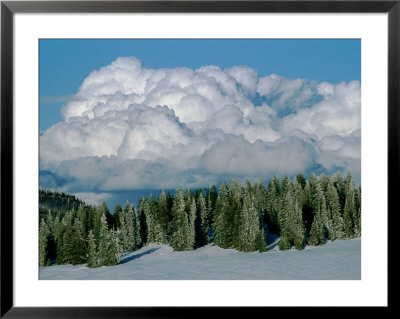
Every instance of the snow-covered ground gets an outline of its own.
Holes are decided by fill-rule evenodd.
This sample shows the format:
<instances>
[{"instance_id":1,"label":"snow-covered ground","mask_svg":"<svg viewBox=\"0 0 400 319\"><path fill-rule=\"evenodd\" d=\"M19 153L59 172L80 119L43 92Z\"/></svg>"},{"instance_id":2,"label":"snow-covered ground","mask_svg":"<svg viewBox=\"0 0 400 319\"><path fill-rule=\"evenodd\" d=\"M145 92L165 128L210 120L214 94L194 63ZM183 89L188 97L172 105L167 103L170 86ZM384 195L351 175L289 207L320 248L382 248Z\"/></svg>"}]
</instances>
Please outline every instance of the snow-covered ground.
<instances>
[{"instance_id":1,"label":"snow-covered ground","mask_svg":"<svg viewBox=\"0 0 400 319\"><path fill-rule=\"evenodd\" d=\"M74 266L70 265L54 265L46 267L40 267L40 279L55 280L84 280L88 279L99 280L107 279L112 280L180 280L235 280L239 279L248 280L313 280L361 280L361 238L352 240L337 240L321 246L307 246L304 250L300 251L294 249L287 251L278 251L275 243L271 245L266 253L245 253L230 249L222 249L216 246L209 245L192 251L179 252L173 251L170 246L152 244L134 252L123 254L120 265L90 269L83 265Z\"/></svg>"}]
</instances>

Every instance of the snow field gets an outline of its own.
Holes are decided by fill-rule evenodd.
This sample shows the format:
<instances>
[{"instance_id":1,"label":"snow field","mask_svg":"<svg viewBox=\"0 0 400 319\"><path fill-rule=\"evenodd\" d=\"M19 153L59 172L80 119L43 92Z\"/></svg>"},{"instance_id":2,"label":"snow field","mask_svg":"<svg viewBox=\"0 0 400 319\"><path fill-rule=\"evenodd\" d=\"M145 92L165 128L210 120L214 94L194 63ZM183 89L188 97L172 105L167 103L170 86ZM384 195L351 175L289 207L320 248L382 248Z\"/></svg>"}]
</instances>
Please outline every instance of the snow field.
<instances>
[{"instance_id":1,"label":"snow field","mask_svg":"<svg viewBox=\"0 0 400 319\"><path fill-rule=\"evenodd\" d=\"M303 250L292 249L287 251L279 251L275 244L270 245L268 251L264 253L254 252L249 253L239 252L233 249L223 249L216 246L208 245L192 251L175 251L169 246L165 245L151 244L133 252L125 253L121 258L121 263L115 266L95 268L88 268L85 264L76 266L68 265L55 265L39 268L39 279L44 280L361 280L361 238L356 239L329 241L324 245L318 246L308 246Z\"/></svg>"}]
</instances>

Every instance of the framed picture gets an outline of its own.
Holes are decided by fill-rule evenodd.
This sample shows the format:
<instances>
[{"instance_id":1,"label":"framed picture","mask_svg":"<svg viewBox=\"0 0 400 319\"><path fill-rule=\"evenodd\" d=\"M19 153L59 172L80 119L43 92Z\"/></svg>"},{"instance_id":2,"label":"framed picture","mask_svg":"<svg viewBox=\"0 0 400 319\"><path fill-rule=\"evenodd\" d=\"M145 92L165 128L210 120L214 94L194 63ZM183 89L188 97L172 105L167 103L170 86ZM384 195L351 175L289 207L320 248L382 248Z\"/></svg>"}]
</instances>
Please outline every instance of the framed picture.
<instances>
[{"instance_id":1,"label":"framed picture","mask_svg":"<svg viewBox=\"0 0 400 319\"><path fill-rule=\"evenodd\" d=\"M395 185L399 178L399 36L400 3L393 1L51 1L1 1L1 17L1 316L16 317L71 317L188 317L193 310L205 315L212 311L260 311L260 307L288 307L332 306L369 306L389 307L388 238L389 212L395 211Z\"/></svg>"}]
</instances>

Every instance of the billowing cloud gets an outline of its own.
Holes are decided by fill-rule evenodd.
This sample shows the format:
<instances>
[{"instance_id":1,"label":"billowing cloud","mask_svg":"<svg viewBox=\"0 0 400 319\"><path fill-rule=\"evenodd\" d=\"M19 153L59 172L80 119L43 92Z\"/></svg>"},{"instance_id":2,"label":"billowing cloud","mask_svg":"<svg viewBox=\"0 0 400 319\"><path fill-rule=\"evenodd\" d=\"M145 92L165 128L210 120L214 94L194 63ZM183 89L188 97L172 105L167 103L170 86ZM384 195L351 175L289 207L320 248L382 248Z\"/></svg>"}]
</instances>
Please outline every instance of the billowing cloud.
<instances>
[{"instance_id":1,"label":"billowing cloud","mask_svg":"<svg viewBox=\"0 0 400 319\"><path fill-rule=\"evenodd\" d=\"M329 173L351 169L356 177L360 175L360 132L361 126L360 83L356 81L338 84L310 82L304 79L289 79L273 74L260 78L255 70L242 65L223 70L216 66L205 66L195 70L187 68L163 69L148 69L135 57L119 58L109 65L92 72L83 82L77 93L62 109L63 120L40 134L40 145L41 187L59 187L85 196L92 201L104 199L88 194L121 190L187 187L201 187L234 177L268 178L274 175L293 175L299 173Z\"/></svg>"}]
</instances>

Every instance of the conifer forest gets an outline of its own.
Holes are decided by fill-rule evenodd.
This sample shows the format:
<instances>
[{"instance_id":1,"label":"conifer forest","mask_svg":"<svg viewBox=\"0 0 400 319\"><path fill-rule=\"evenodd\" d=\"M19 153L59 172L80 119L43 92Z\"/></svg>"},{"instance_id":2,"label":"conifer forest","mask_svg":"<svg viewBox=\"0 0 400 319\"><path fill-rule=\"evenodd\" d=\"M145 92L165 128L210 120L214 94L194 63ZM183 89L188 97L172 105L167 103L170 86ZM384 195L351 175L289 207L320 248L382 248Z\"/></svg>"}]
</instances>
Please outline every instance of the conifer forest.
<instances>
[{"instance_id":1,"label":"conifer forest","mask_svg":"<svg viewBox=\"0 0 400 319\"><path fill-rule=\"evenodd\" d=\"M136 206L126 202L123 206L117 205L111 213L105 202L97 206L87 204L70 195L49 190L39 190L39 266L48 266L54 263L78 265L87 263L87 267L92 268L119 264L123 253L137 250L151 243L165 244L170 246L176 251L194 250L209 244L225 249L235 249L241 252L254 252L267 253L267 233L279 235L279 250L297 249L302 250L308 245L322 245L328 240L360 238L361 234L361 186L355 185L350 170L345 177L339 172L330 177L323 174L318 177L313 174L306 179L301 173L292 179L285 177L274 177L266 183L261 179L252 183L247 180L242 184L237 178L212 187L193 190L182 188L176 190L174 194L162 191L158 198L151 194L147 197L141 197Z\"/></svg>"}]
</instances>

